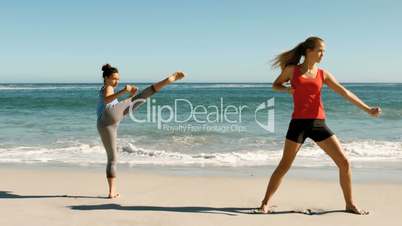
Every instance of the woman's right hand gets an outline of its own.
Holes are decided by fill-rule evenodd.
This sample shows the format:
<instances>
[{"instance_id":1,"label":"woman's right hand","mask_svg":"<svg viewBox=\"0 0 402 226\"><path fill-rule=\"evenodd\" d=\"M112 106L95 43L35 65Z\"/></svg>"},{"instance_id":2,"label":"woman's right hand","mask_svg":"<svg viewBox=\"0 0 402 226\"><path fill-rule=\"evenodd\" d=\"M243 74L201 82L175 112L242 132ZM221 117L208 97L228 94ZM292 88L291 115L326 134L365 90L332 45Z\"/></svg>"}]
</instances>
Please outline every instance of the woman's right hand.
<instances>
[{"instance_id":1,"label":"woman's right hand","mask_svg":"<svg viewBox=\"0 0 402 226\"><path fill-rule=\"evenodd\" d=\"M128 92L132 94L133 95L136 93L137 89L135 86L129 85L125 85L124 90L126 92Z\"/></svg>"}]
</instances>

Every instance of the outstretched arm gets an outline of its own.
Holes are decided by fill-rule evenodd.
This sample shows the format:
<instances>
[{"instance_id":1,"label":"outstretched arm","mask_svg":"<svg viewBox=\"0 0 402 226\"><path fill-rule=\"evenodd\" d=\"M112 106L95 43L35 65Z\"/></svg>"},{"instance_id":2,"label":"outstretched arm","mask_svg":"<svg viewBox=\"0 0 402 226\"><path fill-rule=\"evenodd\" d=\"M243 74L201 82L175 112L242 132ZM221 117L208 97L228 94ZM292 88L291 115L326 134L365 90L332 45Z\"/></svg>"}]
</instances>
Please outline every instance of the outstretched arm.
<instances>
[{"instance_id":1,"label":"outstretched arm","mask_svg":"<svg viewBox=\"0 0 402 226\"><path fill-rule=\"evenodd\" d=\"M381 109L378 107L371 107L366 104L358 97L352 92L351 91L347 89L338 82L332 74L327 71L324 71L324 81L327 85L330 88L338 94L342 96L355 105L369 114L374 117L378 117L381 113Z\"/></svg>"}]
</instances>

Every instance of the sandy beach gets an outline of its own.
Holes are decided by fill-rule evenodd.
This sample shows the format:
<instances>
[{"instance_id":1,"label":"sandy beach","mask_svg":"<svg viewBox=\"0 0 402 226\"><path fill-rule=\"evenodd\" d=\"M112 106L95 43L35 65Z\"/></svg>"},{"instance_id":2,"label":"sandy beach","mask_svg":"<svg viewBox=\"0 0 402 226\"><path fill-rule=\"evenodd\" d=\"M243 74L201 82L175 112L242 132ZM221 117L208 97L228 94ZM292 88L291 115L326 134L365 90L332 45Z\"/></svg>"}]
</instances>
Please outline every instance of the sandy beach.
<instances>
[{"instance_id":1,"label":"sandy beach","mask_svg":"<svg viewBox=\"0 0 402 226\"><path fill-rule=\"evenodd\" d=\"M120 171L118 185L121 197L113 200L105 199L106 185L102 168L82 168L71 169L64 167L4 167L0 168L0 175L2 179L0 191L0 225L42 225L184 225L350 225L400 225L402 218L400 214L402 199L402 187L401 183L371 182L354 184L355 199L358 204L371 212L369 216L359 216L343 212L344 205L342 195L337 180L318 180L286 178L271 204L275 207L275 213L268 215L249 214L250 209L258 205L265 189L267 178L260 176L203 176L169 175L133 169L128 169Z\"/></svg>"}]
</instances>

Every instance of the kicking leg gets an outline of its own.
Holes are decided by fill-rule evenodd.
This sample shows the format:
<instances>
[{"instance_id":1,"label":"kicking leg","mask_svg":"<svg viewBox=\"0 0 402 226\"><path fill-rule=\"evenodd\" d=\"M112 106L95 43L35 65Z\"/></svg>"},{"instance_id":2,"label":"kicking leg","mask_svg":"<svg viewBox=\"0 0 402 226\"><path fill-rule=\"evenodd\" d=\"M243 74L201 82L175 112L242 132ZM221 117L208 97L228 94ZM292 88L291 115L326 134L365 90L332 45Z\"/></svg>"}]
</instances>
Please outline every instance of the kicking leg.
<instances>
[{"instance_id":1,"label":"kicking leg","mask_svg":"<svg viewBox=\"0 0 402 226\"><path fill-rule=\"evenodd\" d=\"M165 79L156 83L155 83L150 86L146 88L138 94L123 101L124 102L128 103L128 107L127 105L124 110L124 115L128 114L131 108L132 111L136 110L136 109L144 103L145 103L146 99L158 92L166 86L174 82L182 79L185 75L183 72L176 72L171 75Z\"/></svg>"}]
</instances>

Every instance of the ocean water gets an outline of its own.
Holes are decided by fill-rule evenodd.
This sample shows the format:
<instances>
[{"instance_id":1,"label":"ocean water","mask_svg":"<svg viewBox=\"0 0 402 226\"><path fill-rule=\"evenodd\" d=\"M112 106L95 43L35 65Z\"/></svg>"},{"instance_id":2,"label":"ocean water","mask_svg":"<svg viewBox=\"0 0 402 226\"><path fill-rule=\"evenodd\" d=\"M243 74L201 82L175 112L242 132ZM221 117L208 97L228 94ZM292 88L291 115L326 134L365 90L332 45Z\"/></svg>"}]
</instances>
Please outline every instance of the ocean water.
<instances>
[{"instance_id":1,"label":"ocean water","mask_svg":"<svg viewBox=\"0 0 402 226\"><path fill-rule=\"evenodd\" d=\"M216 167L234 167L275 166L280 159L286 132L292 112L292 98L287 94L271 92L271 84L253 83L235 84L223 83L182 83L172 85L155 95L133 115L140 119L152 119L145 122L135 122L129 116L120 123L118 136L119 164L131 167L142 166L160 167L167 166ZM101 84L0 84L0 163L45 164L66 164L87 166L104 164L107 158L96 129L96 102ZM384 112L380 118L373 118L327 88L323 90L323 99L327 117L327 125L335 132L354 167L371 169L382 168L402 170L402 83L346 83L345 86L356 94L369 105L380 106ZM302 167L331 167L335 165L327 155L308 139L299 152L294 165ZM269 99L273 105L256 112L257 107L264 105ZM141 89L149 85L141 83L136 85ZM226 109L226 118L222 116ZM174 117L183 122L174 121ZM241 105L244 109L239 113Z\"/></svg>"}]
</instances>

